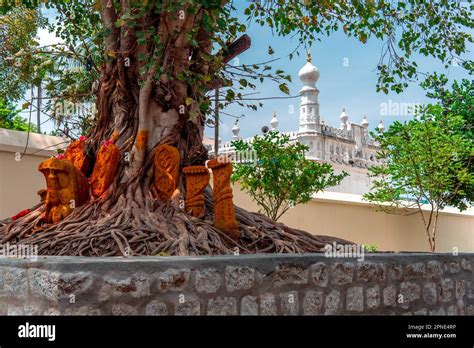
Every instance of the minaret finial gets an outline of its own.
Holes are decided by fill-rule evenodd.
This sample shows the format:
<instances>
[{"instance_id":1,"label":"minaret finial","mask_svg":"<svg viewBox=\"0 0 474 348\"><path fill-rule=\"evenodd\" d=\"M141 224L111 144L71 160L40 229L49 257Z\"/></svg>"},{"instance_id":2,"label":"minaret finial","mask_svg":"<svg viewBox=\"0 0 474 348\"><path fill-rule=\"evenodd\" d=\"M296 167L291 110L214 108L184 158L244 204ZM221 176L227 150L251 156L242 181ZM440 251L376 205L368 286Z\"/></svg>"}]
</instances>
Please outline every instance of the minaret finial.
<instances>
[{"instance_id":1,"label":"minaret finial","mask_svg":"<svg viewBox=\"0 0 474 348\"><path fill-rule=\"evenodd\" d=\"M272 131L276 131L278 126L279 122L276 116L276 111L274 111L273 114L271 121Z\"/></svg>"},{"instance_id":2,"label":"minaret finial","mask_svg":"<svg viewBox=\"0 0 474 348\"><path fill-rule=\"evenodd\" d=\"M311 63L311 54L309 50L307 52L307 62Z\"/></svg>"}]
</instances>

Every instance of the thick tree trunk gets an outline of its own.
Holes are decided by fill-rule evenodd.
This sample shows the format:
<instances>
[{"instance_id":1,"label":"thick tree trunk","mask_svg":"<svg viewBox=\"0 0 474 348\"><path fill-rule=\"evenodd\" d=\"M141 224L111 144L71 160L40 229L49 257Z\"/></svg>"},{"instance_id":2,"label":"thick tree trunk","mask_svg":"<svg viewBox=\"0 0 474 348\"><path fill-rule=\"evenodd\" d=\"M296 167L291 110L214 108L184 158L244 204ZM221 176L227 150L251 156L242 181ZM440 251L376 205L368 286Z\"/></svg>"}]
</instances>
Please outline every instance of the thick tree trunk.
<instances>
[{"instance_id":1,"label":"thick tree trunk","mask_svg":"<svg viewBox=\"0 0 474 348\"><path fill-rule=\"evenodd\" d=\"M149 174L148 169L155 147L163 143L177 147L180 152L182 164L204 164L207 154L202 144L204 125L204 115L198 113L193 119L189 118L192 110L195 114L199 110L194 103L187 105L186 100L191 97L195 100L203 97L196 89L178 78L181 73L193 69L198 73L206 73L208 69L199 56L204 53L210 53L211 47L209 36L202 30L198 32L199 46L191 51L186 35L200 19L205 9L201 8L196 14L190 15L184 7L180 12L170 13L162 10L161 15L152 14L152 10L141 19L142 31L154 26L159 34L161 47L167 47L162 51L152 45L149 39L139 45L135 33L126 25L116 29L115 23L118 17L113 8L107 6L108 0L103 0L103 21L112 34L106 39L106 51L110 57L104 69L98 97L99 121L91 136L92 147L95 151L101 143L115 133L117 138L116 142L123 153L131 154L129 160L120 162L123 168L118 179L121 183L135 181L142 181ZM128 1L122 1L122 14L131 10ZM195 62L193 67L189 66L192 55ZM151 57L148 61L144 61L143 57ZM147 66L147 71L143 74L142 69ZM160 75L156 76L159 69Z\"/></svg>"},{"instance_id":2,"label":"thick tree trunk","mask_svg":"<svg viewBox=\"0 0 474 348\"><path fill-rule=\"evenodd\" d=\"M232 253L279 252L320 252L328 241L349 242L334 238L313 236L308 233L286 227L259 214L252 214L236 207L241 237L237 242L213 226L213 207L210 188L206 194L206 214L201 220L184 212L176 201L162 202L152 194L153 168L153 156L158 145L165 144L176 147L180 154L180 166L203 165L207 158L207 152L202 143L206 116L200 112L199 101L204 100L204 88L179 77L186 72L214 75L203 56L211 53L212 45L210 35L201 24L206 8L202 7L195 11L188 11L184 8L179 12L166 12L167 1L159 15L152 8L138 20L139 26L132 28L126 23L120 27L115 26L120 15L133 13L128 0L121 0L121 13L117 13L109 0L101 0L103 21L110 34L105 41L107 60L103 68L97 100L98 116L96 125L88 136L87 151L93 162L103 142L112 138L119 149L121 155L115 179L104 194L75 209L67 218L56 224L45 224L41 219L44 206L13 222L0 224L0 242L34 244L38 246L41 254L106 256L115 255L206 255ZM197 28L196 45L191 47L186 34ZM156 43L146 31L150 28L157 31L160 42ZM137 31L143 31L144 40L138 40ZM180 192L185 194L182 184Z\"/></svg>"}]
</instances>

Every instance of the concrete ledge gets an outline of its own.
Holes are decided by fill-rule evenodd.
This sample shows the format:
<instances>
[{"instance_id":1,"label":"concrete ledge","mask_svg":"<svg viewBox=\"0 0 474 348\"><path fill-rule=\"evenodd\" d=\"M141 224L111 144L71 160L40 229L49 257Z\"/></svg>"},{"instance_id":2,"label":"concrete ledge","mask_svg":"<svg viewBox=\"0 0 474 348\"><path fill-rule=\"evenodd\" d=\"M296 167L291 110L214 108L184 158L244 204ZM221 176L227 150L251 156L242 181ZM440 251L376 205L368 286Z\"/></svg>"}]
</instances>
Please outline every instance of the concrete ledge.
<instances>
[{"instance_id":1,"label":"concrete ledge","mask_svg":"<svg viewBox=\"0 0 474 348\"><path fill-rule=\"evenodd\" d=\"M474 253L465 254L386 253L365 255L363 262L352 258L327 258L324 254L219 256L213 257L141 257L119 258L56 257L41 257L34 261L28 260L0 259L0 314L19 315L275 315L474 315Z\"/></svg>"},{"instance_id":2,"label":"concrete ledge","mask_svg":"<svg viewBox=\"0 0 474 348\"><path fill-rule=\"evenodd\" d=\"M353 194L327 191L324 191L314 194L312 198L315 201L321 201L336 202L344 204L352 204L366 206L370 207L371 206L375 207L374 205L368 202L363 200L362 195ZM439 214L452 215L459 215L471 217L474 217L474 206L461 212L459 209L452 207L448 206L439 212ZM422 209L428 212L430 211L429 205L422 205Z\"/></svg>"},{"instance_id":3,"label":"concrete ledge","mask_svg":"<svg viewBox=\"0 0 474 348\"><path fill-rule=\"evenodd\" d=\"M18 152L23 153L27 144L26 154L41 156L49 156L57 154L57 149L65 149L71 140L65 138L35 133L30 133L21 131L11 130L0 128L0 151L11 152Z\"/></svg>"}]
</instances>

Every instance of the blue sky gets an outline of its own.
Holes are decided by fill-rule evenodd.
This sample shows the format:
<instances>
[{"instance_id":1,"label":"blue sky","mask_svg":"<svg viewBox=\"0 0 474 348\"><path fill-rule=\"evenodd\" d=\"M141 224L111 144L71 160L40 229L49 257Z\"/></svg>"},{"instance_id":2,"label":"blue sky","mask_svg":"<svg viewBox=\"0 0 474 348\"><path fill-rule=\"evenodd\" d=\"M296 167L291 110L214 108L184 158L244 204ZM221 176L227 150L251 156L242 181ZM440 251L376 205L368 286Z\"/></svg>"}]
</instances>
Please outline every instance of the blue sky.
<instances>
[{"instance_id":1,"label":"blue sky","mask_svg":"<svg viewBox=\"0 0 474 348\"><path fill-rule=\"evenodd\" d=\"M350 121L359 123L366 114L370 124L369 129L374 129L382 118L387 128L395 119L402 120L410 116L380 116L381 103L395 102L400 103L426 103L430 101L417 83L413 83L401 94L391 93L387 95L376 92L377 75L375 69L380 57L382 42L371 38L365 45L353 38L347 38L342 31L325 38L311 46L312 62L320 71L320 78L316 86L320 90L319 99L321 117L327 124L338 127L340 123L339 118L342 107L346 108ZM303 46L300 50L300 56L295 55L291 61L287 56L298 44L297 38L274 36L269 28L252 23L249 27L247 33L251 38L252 44L250 48L238 57L240 64L249 64L262 62L274 58L281 58L270 65L277 69L281 69L292 76L292 81L289 85L291 95L297 95L301 86L298 76L298 71L306 62L306 53ZM234 104L222 111L236 116L245 115L239 122L241 137L250 137L260 132L262 126L269 125L273 112L276 112L280 123L278 128L282 131L296 131L298 127L299 98L263 100L263 107L256 112ZM416 55L415 59L421 71L429 72L433 71L445 73L451 80L469 78L468 73L460 66L452 66L447 70L438 62L431 58ZM258 95L252 97L285 97L273 81L256 82ZM220 136L223 141L229 141L232 137L231 129L235 118L221 114ZM44 45L59 41L57 37L45 30L40 30L39 35L40 42ZM238 1L238 11L240 19L245 20L242 11L248 2ZM43 131L50 131L53 125L49 122L43 126ZM206 135L214 137L214 129L206 129ZM272 56L268 55L268 46L272 46L275 52ZM295 111L293 114L288 113L292 104ZM54 14L48 11L47 16L51 19ZM349 62L346 67L344 62Z\"/></svg>"},{"instance_id":2,"label":"blue sky","mask_svg":"<svg viewBox=\"0 0 474 348\"><path fill-rule=\"evenodd\" d=\"M371 38L365 45L353 38L348 38L341 30L311 46L312 62L320 71L320 78L316 86L320 91L319 98L320 114L327 124L338 127L340 123L339 116L344 106L349 116L349 121L359 123L365 113L370 123L369 129L376 127L382 118L386 126L396 120L408 119L409 116L380 116L381 103L395 102L402 103L426 103L431 101L417 83L412 83L402 94L390 93L386 95L382 93L376 93L377 74L375 70L380 57L382 42ZM297 38L273 36L270 29L253 23L248 29L247 34L251 37L252 45L248 50L239 56L240 64L248 64L266 61L272 58L281 58L272 64L275 68L283 70L292 76L292 81L289 85L291 95L297 95L302 85L298 77L298 71L306 62L305 48L301 48L299 57L295 55L291 61L287 56L298 44ZM239 120L240 137L250 137L260 132L262 126L269 125L274 110L280 123L278 128L282 131L296 131L298 127L298 118L299 98L294 99L279 99L262 101L264 106L256 112L236 105L229 106L225 112L235 115L246 115ZM417 55L415 59L421 71L444 73L451 79L469 78L468 73L462 67L452 66L447 70L438 62L431 58ZM256 82L258 97L285 96L274 82L266 81L262 84ZM229 141L232 137L231 129L235 119L222 114L222 119L220 136L223 141ZM274 56L268 56L267 47L271 45L275 52ZM213 129L207 129L206 135L213 137ZM289 114L290 104L294 105L295 113ZM348 59L348 66L343 65L344 59ZM242 2L237 9L249 3ZM472 59L472 44L470 54Z\"/></svg>"}]
</instances>

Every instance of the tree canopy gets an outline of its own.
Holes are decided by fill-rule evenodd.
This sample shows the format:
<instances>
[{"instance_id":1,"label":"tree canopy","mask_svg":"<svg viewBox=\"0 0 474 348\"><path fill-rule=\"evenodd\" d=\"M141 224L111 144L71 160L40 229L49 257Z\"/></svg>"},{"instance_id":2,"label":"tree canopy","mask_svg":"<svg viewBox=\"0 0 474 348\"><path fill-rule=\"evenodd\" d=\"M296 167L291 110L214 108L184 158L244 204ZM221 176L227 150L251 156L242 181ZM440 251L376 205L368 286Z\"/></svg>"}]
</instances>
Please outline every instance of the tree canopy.
<instances>
[{"instance_id":1,"label":"tree canopy","mask_svg":"<svg viewBox=\"0 0 474 348\"><path fill-rule=\"evenodd\" d=\"M230 59L232 44L253 24L270 27L276 35L296 37L300 48L306 48L339 30L363 44L373 37L381 42L382 53L376 70L378 75L377 90L385 93L402 91L422 74L415 61L418 54L432 57L448 66L454 58L467 71L472 72L472 60L462 60L473 37L468 32L474 25L471 19L473 6L457 1L407 0L403 1L369 0L338 1L322 0L294 1L265 1L245 3L244 17L239 16L234 2L225 0L50 0L41 5L57 14L45 24L39 13L40 0L23 0L23 8L15 10L10 1L0 3L2 30L17 34L15 28L23 23L23 12L33 25L18 31L19 40L0 47L0 64L18 77L17 88L0 79L3 98L14 101L22 97L22 86L43 84L49 103L51 118L61 121L65 109L54 107L63 103L95 103L96 107L87 136L78 139L74 148L90 165L104 164L99 170L111 180L100 199L86 201L62 220L52 225L42 224L42 207L0 229L1 242L11 241L37 244L41 253L59 255L123 255L126 246L128 255L155 255L159 252L181 255L227 253L230 247L225 235L210 223L213 218L208 214L200 220L193 219L179 207L163 201L154 193L156 173L160 174L162 162L153 160L159 146L165 145L175 149L174 168L203 167L209 158L208 151L203 144L204 127L212 122L211 93L219 87L217 99L220 109L233 102L256 109L259 104L246 95L247 88L257 88L257 82L269 79L278 84L282 92L288 93L288 74L266 62L239 65ZM273 222L265 217L236 209L236 217L243 237L232 242L244 252L310 252L320 250L327 240ZM39 47L32 34L44 24L61 39L60 43ZM115 161L98 158L109 148L113 150ZM185 191L177 189L177 201L184 199ZM221 191L228 200L230 187ZM90 177L91 173L84 169L83 175ZM17 18L12 26L7 21ZM113 170L104 166L115 164ZM183 182L181 175L175 182Z\"/></svg>"},{"instance_id":2,"label":"tree canopy","mask_svg":"<svg viewBox=\"0 0 474 348\"><path fill-rule=\"evenodd\" d=\"M375 138L380 144L381 150L376 157L384 159L384 164L369 167L370 174L374 179L371 191L364 195L365 199L378 205L381 210L388 212L399 212L399 209L408 209L404 212L408 214L415 212L419 214L423 221L429 242L431 251L435 251L435 237L439 212L452 202L466 197L463 187L471 187L474 183L474 172L465 160L474 154L474 146L472 140L459 130L466 124L462 116L456 114L446 113L441 105L428 105L417 118L403 123L395 121L386 132L377 134Z\"/></svg>"},{"instance_id":3,"label":"tree canopy","mask_svg":"<svg viewBox=\"0 0 474 348\"><path fill-rule=\"evenodd\" d=\"M186 105L190 118L199 113L212 113L207 92L215 85L227 86L221 92L220 107L233 102L255 109L261 103L248 100L242 90L246 88L257 88L256 82L271 79L279 84L281 91L288 93L286 82L291 78L281 69L273 70L266 62L244 65L237 65L224 60L229 43L246 31L249 24L254 23L271 28L275 34L283 36L296 35L300 46L307 47L341 29L348 37L355 37L363 44L373 37L382 42L380 61L377 66L378 79L377 90L387 93L391 90L401 92L422 73L413 57L417 54L434 57L447 66L454 60L472 74L473 62L462 57L472 39L467 30L474 27L470 15L473 6L454 1L384 1L364 0L335 2L326 0L282 1L251 2L245 5L245 23L238 17L235 2L220 0L127 1L122 0L48 1L42 6L56 13L56 19L48 20L40 14L40 1L25 0L22 7L16 8L3 1L0 28L4 33L0 59L1 71L12 78L0 78L0 90L5 99L17 100L27 84L43 82L51 101L48 105L52 116L61 118L53 104L66 100L74 102L94 101L97 93L97 85L102 67L121 60L136 65L139 83L143 84L148 79L165 84L175 84L181 80L195 87L180 99L168 94L166 86L157 90L159 98L176 100L174 105ZM189 50L189 62L179 69L166 67L166 53L170 48L170 42L176 42L180 29L186 31L184 41ZM195 20L169 34L172 40L165 39L158 26L171 13L184 23L187 17L198 15ZM38 28L46 26L61 39L61 43L40 47L34 36ZM118 40L127 38L129 48L117 44Z\"/></svg>"},{"instance_id":4,"label":"tree canopy","mask_svg":"<svg viewBox=\"0 0 474 348\"><path fill-rule=\"evenodd\" d=\"M437 100L438 104L442 107L442 113L445 115L458 115L462 117L464 121L462 126L457 130L462 134L469 139L474 145L474 81L470 81L466 79L459 81L454 81L451 88L447 87L448 79L443 74L439 75L435 74L425 81L423 85L428 91L427 95L432 98ZM470 205L474 202L474 182L465 182L456 187L456 192L453 192L451 204L462 210L466 209ZM468 153L464 160L471 173L474 172L474 153Z\"/></svg>"}]
</instances>

